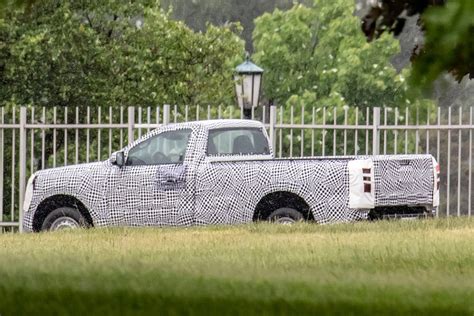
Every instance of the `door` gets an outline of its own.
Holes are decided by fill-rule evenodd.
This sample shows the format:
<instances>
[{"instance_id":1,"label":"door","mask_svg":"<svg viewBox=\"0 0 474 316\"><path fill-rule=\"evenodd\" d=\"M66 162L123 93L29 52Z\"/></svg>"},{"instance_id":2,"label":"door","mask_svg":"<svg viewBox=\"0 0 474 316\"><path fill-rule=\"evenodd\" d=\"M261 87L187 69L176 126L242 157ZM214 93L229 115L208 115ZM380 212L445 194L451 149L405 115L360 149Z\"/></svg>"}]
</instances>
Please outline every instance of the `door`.
<instances>
[{"instance_id":1,"label":"door","mask_svg":"<svg viewBox=\"0 0 474 316\"><path fill-rule=\"evenodd\" d=\"M208 163L201 166L197 177L199 188L196 192L196 222L204 224L231 224L251 222L256 204L261 197L262 189L270 186L271 174L267 173L269 169L257 159L271 159L271 154L267 139L261 128L234 127L230 128L217 128L209 130L206 154ZM221 158L225 162L218 162Z\"/></svg>"},{"instance_id":2,"label":"door","mask_svg":"<svg viewBox=\"0 0 474 316\"><path fill-rule=\"evenodd\" d=\"M151 225L155 226L172 225L176 222L180 201L186 189L187 175L186 154L192 132L192 129L177 129L165 131L144 140L133 147L128 152L126 165L115 172L116 186L116 193L110 201L109 206L115 210L110 211L118 215L120 224L125 225ZM111 222L117 222L117 218Z\"/></svg>"}]
</instances>

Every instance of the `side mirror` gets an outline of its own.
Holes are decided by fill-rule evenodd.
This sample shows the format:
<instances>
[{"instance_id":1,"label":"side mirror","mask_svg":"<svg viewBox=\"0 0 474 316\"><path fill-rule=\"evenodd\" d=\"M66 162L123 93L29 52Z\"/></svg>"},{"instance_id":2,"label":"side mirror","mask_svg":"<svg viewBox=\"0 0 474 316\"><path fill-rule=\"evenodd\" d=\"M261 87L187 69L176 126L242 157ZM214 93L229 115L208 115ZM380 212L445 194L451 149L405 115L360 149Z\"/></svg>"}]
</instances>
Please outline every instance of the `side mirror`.
<instances>
[{"instance_id":1,"label":"side mirror","mask_svg":"<svg viewBox=\"0 0 474 316\"><path fill-rule=\"evenodd\" d=\"M125 156L123 151L120 151L116 153L115 162L116 165L120 167L123 167L125 164Z\"/></svg>"}]
</instances>

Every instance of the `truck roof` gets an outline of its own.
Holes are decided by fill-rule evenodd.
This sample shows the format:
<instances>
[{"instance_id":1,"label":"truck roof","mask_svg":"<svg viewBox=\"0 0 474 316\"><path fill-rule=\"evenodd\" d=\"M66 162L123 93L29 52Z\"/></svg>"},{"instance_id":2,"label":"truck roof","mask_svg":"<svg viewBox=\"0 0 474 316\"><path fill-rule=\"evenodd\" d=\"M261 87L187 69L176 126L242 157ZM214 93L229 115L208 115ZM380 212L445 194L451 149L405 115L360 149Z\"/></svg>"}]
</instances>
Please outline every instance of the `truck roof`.
<instances>
[{"instance_id":1,"label":"truck roof","mask_svg":"<svg viewBox=\"0 0 474 316\"><path fill-rule=\"evenodd\" d=\"M204 127L208 129L220 128L237 127L247 127L260 128L264 125L260 121L244 119L217 119L215 120L208 120L192 121L180 123L174 123L169 125L184 127L200 126Z\"/></svg>"}]
</instances>

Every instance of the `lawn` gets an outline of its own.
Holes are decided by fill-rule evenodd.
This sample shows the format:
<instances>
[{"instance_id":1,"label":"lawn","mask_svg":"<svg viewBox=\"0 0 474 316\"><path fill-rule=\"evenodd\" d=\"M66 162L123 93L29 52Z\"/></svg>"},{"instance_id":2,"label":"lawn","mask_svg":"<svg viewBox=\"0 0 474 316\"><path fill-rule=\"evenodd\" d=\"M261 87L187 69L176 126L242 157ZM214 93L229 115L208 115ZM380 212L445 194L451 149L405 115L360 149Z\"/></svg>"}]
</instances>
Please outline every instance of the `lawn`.
<instances>
[{"instance_id":1,"label":"lawn","mask_svg":"<svg viewBox=\"0 0 474 316\"><path fill-rule=\"evenodd\" d=\"M134 313L161 314L378 314L474 315L474 219L460 218L419 221L366 222L332 225L301 224L290 226L263 224L236 226L155 229L151 228L129 228L97 229L35 234L0 234L0 315L41 314L130 314Z\"/></svg>"}]
</instances>

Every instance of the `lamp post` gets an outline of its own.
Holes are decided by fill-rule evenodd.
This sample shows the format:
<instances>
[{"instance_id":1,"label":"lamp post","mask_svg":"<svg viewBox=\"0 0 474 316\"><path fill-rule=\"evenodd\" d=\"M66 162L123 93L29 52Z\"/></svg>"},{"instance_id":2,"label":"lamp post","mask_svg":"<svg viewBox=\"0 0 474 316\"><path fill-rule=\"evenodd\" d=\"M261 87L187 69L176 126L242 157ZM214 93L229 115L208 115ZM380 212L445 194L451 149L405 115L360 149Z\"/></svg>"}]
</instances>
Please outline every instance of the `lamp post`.
<instances>
[{"instance_id":1,"label":"lamp post","mask_svg":"<svg viewBox=\"0 0 474 316\"><path fill-rule=\"evenodd\" d=\"M242 109L244 118L251 119L252 109L253 108L258 106L259 99L263 73L263 69L259 67L250 61L249 55L247 53L246 61L236 67L235 83L236 85L236 93L239 107Z\"/></svg>"}]
</instances>

